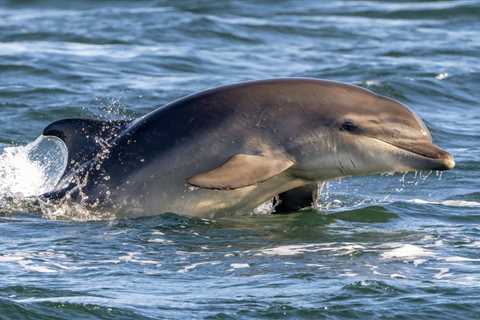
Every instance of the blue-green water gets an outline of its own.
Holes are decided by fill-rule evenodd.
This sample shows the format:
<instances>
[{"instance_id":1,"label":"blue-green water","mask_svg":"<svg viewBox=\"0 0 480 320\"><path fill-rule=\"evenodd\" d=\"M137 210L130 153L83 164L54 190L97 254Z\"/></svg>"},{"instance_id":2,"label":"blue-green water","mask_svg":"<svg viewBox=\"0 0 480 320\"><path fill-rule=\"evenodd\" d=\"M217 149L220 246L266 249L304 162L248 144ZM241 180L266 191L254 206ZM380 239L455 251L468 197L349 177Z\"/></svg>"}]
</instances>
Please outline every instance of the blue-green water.
<instances>
[{"instance_id":1,"label":"blue-green water","mask_svg":"<svg viewBox=\"0 0 480 320\"><path fill-rule=\"evenodd\" d=\"M0 160L0 319L287 319L480 319L480 1L262 1L101 1L0 1L0 142L4 150ZM283 76L308 76L354 83L405 102L426 120L437 143L455 155L458 166L452 172L354 178L331 182L322 195L322 209L285 216L261 215L221 220L196 220L170 214L147 219L112 221L91 221L91 215L58 220L54 211L42 216L37 207L17 204L19 197L35 194L48 187L37 166L26 158L25 147L7 148L31 143L48 123L64 117L134 118L166 102L201 89L237 81Z\"/></svg>"}]
</instances>

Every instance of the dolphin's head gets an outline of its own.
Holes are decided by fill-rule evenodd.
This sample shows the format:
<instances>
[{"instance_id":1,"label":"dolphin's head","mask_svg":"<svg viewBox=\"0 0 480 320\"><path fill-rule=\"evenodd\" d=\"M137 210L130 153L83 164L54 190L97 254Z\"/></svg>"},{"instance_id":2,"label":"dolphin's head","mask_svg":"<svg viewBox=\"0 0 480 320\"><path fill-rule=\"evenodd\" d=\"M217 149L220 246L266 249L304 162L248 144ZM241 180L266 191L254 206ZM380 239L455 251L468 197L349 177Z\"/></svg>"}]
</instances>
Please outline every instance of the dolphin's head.
<instances>
[{"instance_id":1,"label":"dolphin's head","mask_svg":"<svg viewBox=\"0 0 480 320\"><path fill-rule=\"evenodd\" d=\"M302 149L300 153L297 169L298 173L308 179L317 180L328 178L343 176L363 175L386 172L405 172L419 170L451 170L455 165L453 156L433 143L431 133L420 118L406 106L395 100L375 94L367 90L358 87L338 84L331 84L327 95L323 95L321 102L312 111L316 113L311 116L310 124L316 120L314 126L308 135L303 137ZM314 152L307 152L303 148L307 145Z\"/></svg>"}]
</instances>

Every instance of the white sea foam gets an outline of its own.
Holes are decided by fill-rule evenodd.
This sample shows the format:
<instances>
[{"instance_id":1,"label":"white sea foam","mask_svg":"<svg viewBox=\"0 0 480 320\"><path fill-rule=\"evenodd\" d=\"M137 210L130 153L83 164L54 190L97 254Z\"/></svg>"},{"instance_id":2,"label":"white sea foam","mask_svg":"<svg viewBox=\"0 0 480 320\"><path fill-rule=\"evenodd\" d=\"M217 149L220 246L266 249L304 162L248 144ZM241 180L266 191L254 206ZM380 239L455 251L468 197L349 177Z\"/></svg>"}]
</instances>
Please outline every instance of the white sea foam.
<instances>
[{"instance_id":1,"label":"white sea foam","mask_svg":"<svg viewBox=\"0 0 480 320\"><path fill-rule=\"evenodd\" d=\"M451 276L450 272L449 274L450 269L448 268L440 268L438 273L436 273L433 277L436 279L442 279Z\"/></svg>"},{"instance_id":2,"label":"white sea foam","mask_svg":"<svg viewBox=\"0 0 480 320\"><path fill-rule=\"evenodd\" d=\"M419 199L414 199L410 200L406 201L409 202L419 204L430 204L447 206L454 207L480 207L480 202L475 201L457 200L451 200L435 201L431 201Z\"/></svg>"},{"instance_id":3,"label":"white sea foam","mask_svg":"<svg viewBox=\"0 0 480 320\"><path fill-rule=\"evenodd\" d=\"M419 259L414 259L413 262L414 265L417 266L424 264L427 260L425 259L421 259L421 258Z\"/></svg>"},{"instance_id":4,"label":"white sea foam","mask_svg":"<svg viewBox=\"0 0 480 320\"><path fill-rule=\"evenodd\" d=\"M118 259L123 262L128 262L132 261L137 253L133 252L128 252L127 254L119 257Z\"/></svg>"},{"instance_id":5,"label":"white sea foam","mask_svg":"<svg viewBox=\"0 0 480 320\"><path fill-rule=\"evenodd\" d=\"M163 265L159 262L161 261L154 260L137 260L138 263L144 265L153 265L160 266Z\"/></svg>"},{"instance_id":6,"label":"white sea foam","mask_svg":"<svg viewBox=\"0 0 480 320\"><path fill-rule=\"evenodd\" d=\"M204 261L206 262L201 262L195 263L188 265L177 271L177 272L184 273L189 272L195 269L199 266L204 265L217 265L221 263L220 261Z\"/></svg>"},{"instance_id":7,"label":"white sea foam","mask_svg":"<svg viewBox=\"0 0 480 320\"><path fill-rule=\"evenodd\" d=\"M57 273L58 271L47 267L45 266L38 266L26 264L24 267L25 270L30 272L49 273Z\"/></svg>"},{"instance_id":8,"label":"white sea foam","mask_svg":"<svg viewBox=\"0 0 480 320\"><path fill-rule=\"evenodd\" d=\"M467 247L480 248L480 241L473 241L473 242L466 244L462 245L465 247Z\"/></svg>"},{"instance_id":9,"label":"white sea foam","mask_svg":"<svg viewBox=\"0 0 480 320\"><path fill-rule=\"evenodd\" d=\"M26 257L15 255L4 255L0 256L0 263L3 262L15 262L26 259L24 258Z\"/></svg>"},{"instance_id":10,"label":"white sea foam","mask_svg":"<svg viewBox=\"0 0 480 320\"><path fill-rule=\"evenodd\" d=\"M255 255L270 255L285 256L298 255L306 253L310 253L322 251L328 251L335 255L349 255L354 253L358 251L362 251L364 248L363 246L356 244L346 243L348 244L328 243L324 243L322 244L315 244L293 245L288 245L265 249L258 251Z\"/></svg>"},{"instance_id":11,"label":"white sea foam","mask_svg":"<svg viewBox=\"0 0 480 320\"><path fill-rule=\"evenodd\" d=\"M309 267L325 268L325 265L314 263L306 263L308 264L304 264Z\"/></svg>"},{"instance_id":12,"label":"white sea foam","mask_svg":"<svg viewBox=\"0 0 480 320\"><path fill-rule=\"evenodd\" d=\"M44 263L40 264L35 260L44 260L45 258L49 258L56 257L65 258L65 255L47 251L43 251L34 253L28 252L18 252L5 254L0 256L0 263L14 263L20 266L26 271L30 272L49 273L55 273L59 271L49 267Z\"/></svg>"},{"instance_id":13,"label":"white sea foam","mask_svg":"<svg viewBox=\"0 0 480 320\"><path fill-rule=\"evenodd\" d=\"M168 55L185 49L171 46L156 46L138 45L134 46L129 50L118 50L118 45L92 44L67 42L63 43L54 43L42 41L30 41L28 42L6 42L0 43L0 56L15 54L20 54L34 50L38 53L51 54L67 54L80 57L107 57L120 60L127 59L133 59L141 55L155 53Z\"/></svg>"},{"instance_id":14,"label":"white sea foam","mask_svg":"<svg viewBox=\"0 0 480 320\"><path fill-rule=\"evenodd\" d=\"M449 256L451 257L446 257L442 259L446 261L447 262L476 262L480 261L480 258L470 258L458 256Z\"/></svg>"},{"instance_id":15,"label":"white sea foam","mask_svg":"<svg viewBox=\"0 0 480 320\"><path fill-rule=\"evenodd\" d=\"M410 260L415 261L419 258L432 256L435 254L430 251L414 245L409 244L405 244L393 249L383 252L381 256L385 259L397 259Z\"/></svg>"},{"instance_id":16,"label":"white sea foam","mask_svg":"<svg viewBox=\"0 0 480 320\"><path fill-rule=\"evenodd\" d=\"M173 241L161 238L154 238L146 240L151 243L156 243L169 244L173 243Z\"/></svg>"}]
</instances>

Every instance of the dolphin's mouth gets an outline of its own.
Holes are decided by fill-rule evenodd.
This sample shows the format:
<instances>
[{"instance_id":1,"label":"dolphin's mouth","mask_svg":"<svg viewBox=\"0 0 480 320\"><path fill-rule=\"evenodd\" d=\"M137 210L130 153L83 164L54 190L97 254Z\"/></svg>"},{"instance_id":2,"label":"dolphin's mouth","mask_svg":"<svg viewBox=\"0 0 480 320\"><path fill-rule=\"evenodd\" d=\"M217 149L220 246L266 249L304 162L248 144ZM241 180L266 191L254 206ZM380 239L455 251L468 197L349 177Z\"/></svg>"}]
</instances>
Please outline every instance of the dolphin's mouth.
<instances>
[{"instance_id":1,"label":"dolphin's mouth","mask_svg":"<svg viewBox=\"0 0 480 320\"><path fill-rule=\"evenodd\" d=\"M411 141L397 141L393 142L376 137L370 137L374 139L390 145L401 150L422 158L431 162L433 166L432 170L449 170L455 168L455 162L453 157L451 154L432 143L427 141L421 141L417 142Z\"/></svg>"}]
</instances>

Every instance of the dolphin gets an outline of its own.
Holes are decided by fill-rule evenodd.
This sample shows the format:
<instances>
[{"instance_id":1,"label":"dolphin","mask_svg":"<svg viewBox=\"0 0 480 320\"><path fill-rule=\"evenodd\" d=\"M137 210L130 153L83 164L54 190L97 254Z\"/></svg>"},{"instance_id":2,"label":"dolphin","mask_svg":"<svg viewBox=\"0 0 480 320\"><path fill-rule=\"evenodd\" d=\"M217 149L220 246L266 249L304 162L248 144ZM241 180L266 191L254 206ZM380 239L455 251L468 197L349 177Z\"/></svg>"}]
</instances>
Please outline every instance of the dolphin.
<instances>
[{"instance_id":1,"label":"dolphin","mask_svg":"<svg viewBox=\"0 0 480 320\"><path fill-rule=\"evenodd\" d=\"M89 119L67 119L56 121L45 128L42 135L60 138L68 148L68 162L63 175L55 189L41 197L47 201L70 201L91 209L115 211L119 216L137 217L172 212L189 216L206 217L250 213L261 204L276 198L277 211L286 212L313 205L318 185L333 178L391 172L406 172L416 170L451 170L455 164L453 157L432 142L432 136L422 120L406 106L397 101L354 85L324 80L305 78L281 78L237 83L202 91L169 103L133 121L105 121Z\"/></svg>"}]
</instances>

